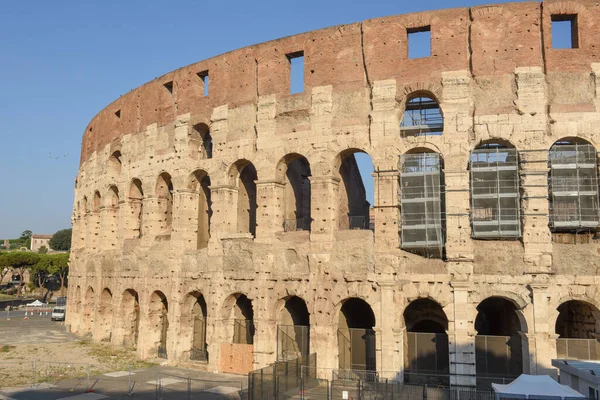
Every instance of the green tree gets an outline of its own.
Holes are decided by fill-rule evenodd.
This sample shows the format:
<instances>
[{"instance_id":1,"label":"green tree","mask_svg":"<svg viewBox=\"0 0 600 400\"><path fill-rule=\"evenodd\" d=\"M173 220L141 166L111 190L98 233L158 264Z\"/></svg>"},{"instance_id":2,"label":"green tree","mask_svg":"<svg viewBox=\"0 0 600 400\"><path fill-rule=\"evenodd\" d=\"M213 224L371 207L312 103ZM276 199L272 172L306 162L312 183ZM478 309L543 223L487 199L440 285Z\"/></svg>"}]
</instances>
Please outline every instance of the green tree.
<instances>
[{"instance_id":1,"label":"green tree","mask_svg":"<svg viewBox=\"0 0 600 400\"><path fill-rule=\"evenodd\" d=\"M17 270L19 273L20 280L19 285L19 289L18 293L21 294L22 292L23 280L23 276L26 269L30 268L38 262L40 257L38 254L25 252L9 252L0 254L0 268L6 267L10 267Z\"/></svg>"},{"instance_id":2,"label":"green tree","mask_svg":"<svg viewBox=\"0 0 600 400\"><path fill-rule=\"evenodd\" d=\"M22 239L24 241L32 236L32 231L30 230L26 230L24 231L23 231L20 237L20 239Z\"/></svg>"},{"instance_id":3,"label":"green tree","mask_svg":"<svg viewBox=\"0 0 600 400\"><path fill-rule=\"evenodd\" d=\"M50 273L59 277L61 284L60 290L62 296L64 293L64 289L66 285L66 280L68 275L69 269L69 253L60 253L46 256L51 259L51 263L49 269Z\"/></svg>"},{"instance_id":4,"label":"green tree","mask_svg":"<svg viewBox=\"0 0 600 400\"><path fill-rule=\"evenodd\" d=\"M47 254L48 252L48 248L46 246L42 246L38 249L38 253L41 254Z\"/></svg>"},{"instance_id":5,"label":"green tree","mask_svg":"<svg viewBox=\"0 0 600 400\"><path fill-rule=\"evenodd\" d=\"M30 275L30 279L33 284L40 288L44 288L45 284L48 277L51 273L49 270L51 265L51 261L50 256L44 254L40 254L39 259L31 268Z\"/></svg>"},{"instance_id":6,"label":"green tree","mask_svg":"<svg viewBox=\"0 0 600 400\"><path fill-rule=\"evenodd\" d=\"M71 247L71 241L72 229L68 228L70 229L65 229L57 231L50 240L49 243L50 248L56 251L69 251Z\"/></svg>"}]
</instances>

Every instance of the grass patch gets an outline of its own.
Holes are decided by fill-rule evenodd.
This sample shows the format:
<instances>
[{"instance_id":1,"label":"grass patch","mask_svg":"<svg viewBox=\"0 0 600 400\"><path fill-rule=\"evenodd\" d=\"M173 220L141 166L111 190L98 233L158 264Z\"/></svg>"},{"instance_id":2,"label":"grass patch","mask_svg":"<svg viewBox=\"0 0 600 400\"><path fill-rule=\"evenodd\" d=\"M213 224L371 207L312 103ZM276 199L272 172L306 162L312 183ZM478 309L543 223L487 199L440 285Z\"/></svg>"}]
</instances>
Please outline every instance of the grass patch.
<instances>
[{"instance_id":1,"label":"grass patch","mask_svg":"<svg viewBox=\"0 0 600 400\"><path fill-rule=\"evenodd\" d=\"M6 345L2 345L1 347L0 345L0 353L7 353L16 348L15 346Z\"/></svg>"}]
</instances>

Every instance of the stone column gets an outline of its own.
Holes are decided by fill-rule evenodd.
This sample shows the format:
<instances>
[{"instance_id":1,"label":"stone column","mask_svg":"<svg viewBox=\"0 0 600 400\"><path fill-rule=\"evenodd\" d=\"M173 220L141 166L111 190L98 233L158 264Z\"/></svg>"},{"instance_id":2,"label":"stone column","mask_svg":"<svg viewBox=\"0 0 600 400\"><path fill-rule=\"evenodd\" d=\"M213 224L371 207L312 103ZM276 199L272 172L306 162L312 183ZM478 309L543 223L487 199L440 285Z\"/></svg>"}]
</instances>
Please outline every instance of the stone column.
<instances>
[{"instance_id":1,"label":"stone column","mask_svg":"<svg viewBox=\"0 0 600 400\"><path fill-rule=\"evenodd\" d=\"M400 247L399 229L400 213L398 199L398 171L387 171L385 172L373 173L375 190L374 196L375 202L374 208L375 228L375 246L376 250L385 251Z\"/></svg>"},{"instance_id":2,"label":"stone column","mask_svg":"<svg viewBox=\"0 0 600 400\"><path fill-rule=\"evenodd\" d=\"M446 254L449 272L457 279L464 280L473 272L473 241L471 238L471 228L469 214L470 209L469 172L460 170L458 165L451 165L444 174L446 189L445 197L446 217Z\"/></svg>"},{"instance_id":3,"label":"stone column","mask_svg":"<svg viewBox=\"0 0 600 400\"><path fill-rule=\"evenodd\" d=\"M134 199L130 198L127 202L120 204L120 210L123 214L122 222L123 232L122 239L136 239L140 237L144 234L143 229L143 199Z\"/></svg>"},{"instance_id":4,"label":"stone column","mask_svg":"<svg viewBox=\"0 0 600 400\"><path fill-rule=\"evenodd\" d=\"M534 326L529 329L530 332L528 336L529 342L530 366L531 374L545 374L556 375L556 371L551 364L551 360L556 357L556 336L554 333L554 327L549 323L550 315L548 298L549 300L548 285L544 284L529 284L532 293Z\"/></svg>"},{"instance_id":5,"label":"stone column","mask_svg":"<svg viewBox=\"0 0 600 400\"><path fill-rule=\"evenodd\" d=\"M216 233L219 237L236 232L237 224L237 194L238 190L235 186L225 185L214 185L210 187L211 193L212 209L211 230Z\"/></svg>"},{"instance_id":6,"label":"stone column","mask_svg":"<svg viewBox=\"0 0 600 400\"><path fill-rule=\"evenodd\" d=\"M159 199L155 197L145 197L142 202L143 204L143 213L142 220L143 224L142 231L142 240L147 244L152 243L157 235L161 233L160 225L159 210Z\"/></svg>"},{"instance_id":7,"label":"stone column","mask_svg":"<svg viewBox=\"0 0 600 400\"><path fill-rule=\"evenodd\" d=\"M378 370L381 371L383 377L388 378L396 378L396 373L402 365L397 341L395 335L394 322L396 319L387 315L388 310L395 309L394 298L394 283L390 282L383 282L379 284L381 291L381 316L377 319L380 323L378 324L377 341L377 348L379 360Z\"/></svg>"},{"instance_id":8,"label":"stone column","mask_svg":"<svg viewBox=\"0 0 600 400\"><path fill-rule=\"evenodd\" d=\"M311 190L311 215L313 220L311 226L311 241L316 240L321 237L328 241L331 241L331 236L337 228L337 217L339 193L339 188L340 178L333 176L310 176Z\"/></svg>"},{"instance_id":9,"label":"stone column","mask_svg":"<svg viewBox=\"0 0 600 400\"><path fill-rule=\"evenodd\" d=\"M448 335L449 342L450 374L450 381L451 385L467 386L476 386L476 376L475 339L473 329L472 313L470 307L468 290L471 285L470 281L451 282L453 290L454 322L450 323Z\"/></svg>"},{"instance_id":10,"label":"stone column","mask_svg":"<svg viewBox=\"0 0 600 400\"><path fill-rule=\"evenodd\" d=\"M123 245L123 241L125 233L125 227L127 212L127 204L125 200L121 200L118 202L116 236L117 234L116 248L121 249Z\"/></svg>"},{"instance_id":11,"label":"stone column","mask_svg":"<svg viewBox=\"0 0 600 400\"><path fill-rule=\"evenodd\" d=\"M91 243L91 250L95 251L99 250L101 229L100 222L100 211L95 211L90 213L87 219L89 223L89 227L88 230L89 234L88 238L85 243Z\"/></svg>"},{"instance_id":12,"label":"stone column","mask_svg":"<svg viewBox=\"0 0 600 400\"><path fill-rule=\"evenodd\" d=\"M99 247L103 250L111 250L116 249L117 240L118 218L118 207L105 207L100 209L100 242Z\"/></svg>"},{"instance_id":13,"label":"stone column","mask_svg":"<svg viewBox=\"0 0 600 400\"><path fill-rule=\"evenodd\" d=\"M257 239L272 238L274 233L283 231L284 213L283 207L284 191L285 185L277 180L256 180L257 198L257 214L256 219L257 223L256 236Z\"/></svg>"},{"instance_id":14,"label":"stone column","mask_svg":"<svg viewBox=\"0 0 600 400\"><path fill-rule=\"evenodd\" d=\"M198 218L199 192L187 189L180 189L174 193L173 198L174 203L173 212L171 247L172 253L182 254L187 251L192 251L197 249L198 233Z\"/></svg>"}]
</instances>

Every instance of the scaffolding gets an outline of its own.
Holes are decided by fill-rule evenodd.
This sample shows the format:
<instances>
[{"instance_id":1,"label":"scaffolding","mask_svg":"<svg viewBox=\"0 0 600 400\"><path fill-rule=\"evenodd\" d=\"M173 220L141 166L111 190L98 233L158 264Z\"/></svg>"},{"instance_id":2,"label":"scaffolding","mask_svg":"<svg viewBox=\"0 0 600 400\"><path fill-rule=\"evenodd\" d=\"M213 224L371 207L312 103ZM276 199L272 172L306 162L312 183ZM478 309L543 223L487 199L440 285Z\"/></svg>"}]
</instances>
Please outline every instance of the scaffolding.
<instances>
[{"instance_id":1,"label":"scaffolding","mask_svg":"<svg viewBox=\"0 0 600 400\"><path fill-rule=\"evenodd\" d=\"M443 132L443 118L438 103L433 99L426 97L417 97L408 101L406 105L403 119L401 125L401 130L402 136L424 136L441 135Z\"/></svg>"},{"instance_id":2,"label":"scaffolding","mask_svg":"<svg viewBox=\"0 0 600 400\"><path fill-rule=\"evenodd\" d=\"M497 146L487 146L473 150L470 159L471 196L471 214L472 234L473 238L482 239L513 239L521 237L519 191L518 159L516 149Z\"/></svg>"},{"instance_id":3,"label":"scaffolding","mask_svg":"<svg viewBox=\"0 0 600 400\"><path fill-rule=\"evenodd\" d=\"M400 157L400 197L402 226L401 235L402 248L417 253L430 257L441 258L444 244L442 219L441 168L440 156L436 153L420 153L418 154L407 154Z\"/></svg>"},{"instance_id":4,"label":"scaffolding","mask_svg":"<svg viewBox=\"0 0 600 400\"><path fill-rule=\"evenodd\" d=\"M549 158L550 175L549 179L550 193L550 226L556 231L571 231L594 230L600 226L600 222L596 152L592 145L586 144L557 143L550 149Z\"/></svg>"}]
</instances>

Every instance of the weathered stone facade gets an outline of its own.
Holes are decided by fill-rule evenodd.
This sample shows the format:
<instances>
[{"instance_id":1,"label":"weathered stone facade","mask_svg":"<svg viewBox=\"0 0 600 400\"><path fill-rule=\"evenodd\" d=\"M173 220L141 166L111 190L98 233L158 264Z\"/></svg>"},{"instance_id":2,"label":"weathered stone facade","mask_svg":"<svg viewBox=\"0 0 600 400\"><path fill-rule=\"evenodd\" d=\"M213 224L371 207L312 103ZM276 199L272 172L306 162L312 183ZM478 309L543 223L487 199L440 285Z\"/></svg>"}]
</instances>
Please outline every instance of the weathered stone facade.
<instances>
[{"instance_id":1,"label":"weathered stone facade","mask_svg":"<svg viewBox=\"0 0 600 400\"><path fill-rule=\"evenodd\" d=\"M339 329L372 327L352 324L351 310L362 310L358 300L343 309L348 299L361 299L369 305L374 318L375 355L363 364L388 376L404 370L408 351L407 332L422 319L439 320L448 338L448 372L453 383L471 385L476 383L476 335L518 335L522 348L521 371L537 374L552 370L551 359L557 356L557 336L592 338L597 326L599 245L593 229L555 233L551 228L548 188L548 151L557 141L571 137L600 147L600 54L596 48L600 34L600 8L594 1L546 1L444 10L381 18L302 34L244 48L173 71L126 94L100 112L86 128L75 192L68 320L72 331L120 345L136 346L140 358L155 357L160 346L170 361L203 366L212 371L223 370L222 344L242 343L254 369L276 361L278 325L309 325L310 353L316 353L319 368L342 368ZM507 143L518 151L522 235L515 240L473 240L469 161L471 152L481 143ZM444 192L444 256L440 259L428 258L400 249L399 156L420 151L438 152L443 160ZM352 153L367 152L375 164L374 229L348 229L347 217L365 189L353 184L357 177ZM437 102L443 114L443 135L404 136L400 127L408 99L424 94ZM551 20L556 16L577 16L578 48L557 50L551 46ZM431 57L408 59L407 30L431 27ZM290 94L290 55L304 54L304 93ZM498 331L477 330L478 307L491 297L488 314L502 320ZM299 297L305 305L310 322L296 323L296 308L287 300ZM196 339L207 344L199 347L209 361L193 361L189 358ZM559 307L572 299L579 301L559 320ZM304 226L286 230L286 223L293 219ZM239 328L252 339L239 338ZM198 339L196 328L203 331L204 338ZM210 77L209 95L203 93Z\"/></svg>"}]
</instances>

